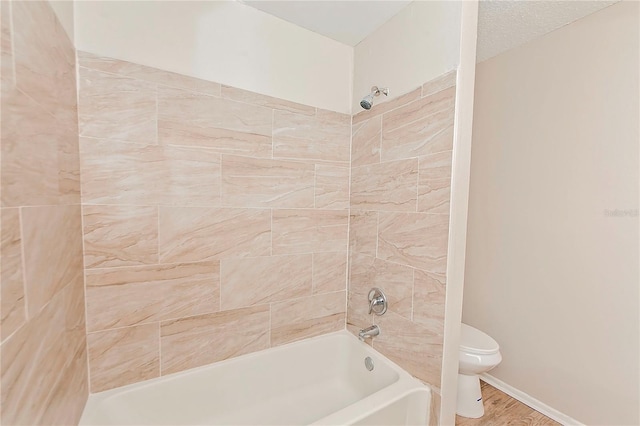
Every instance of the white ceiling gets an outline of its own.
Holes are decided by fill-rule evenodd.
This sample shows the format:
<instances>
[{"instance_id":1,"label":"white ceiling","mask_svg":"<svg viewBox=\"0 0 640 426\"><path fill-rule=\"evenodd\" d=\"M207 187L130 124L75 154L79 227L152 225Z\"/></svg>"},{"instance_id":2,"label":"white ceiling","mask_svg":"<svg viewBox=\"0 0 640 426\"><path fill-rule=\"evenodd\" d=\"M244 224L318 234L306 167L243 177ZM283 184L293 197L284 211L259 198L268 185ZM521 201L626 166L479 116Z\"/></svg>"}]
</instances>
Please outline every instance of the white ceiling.
<instances>
[{"instance_id":1,"label":"white ceiling","mask_svg":"<svg viewBox=\"0 0 640 426\"><path fill-rule=\"evenodd\" d=\"M307 1L299 0L280 1L276 0L242 0L243 3L312 31L326 36L347 45L354 46L364 39L410 3L412 1L397 1L345 0L340 1L324 0Z\"/></svg>"},{"instance_id":2,"label":"white ceiling","mask_svg":"<svg viewBox=\"0 0 640 426\"><path fill-rule=\"evenodd\" d=\"M531 1L521 0L480 0L479 12L477 58L479 62L527 42L619 1L603 0L588 1L570 0ZM283 0L239 0L250 6L297 25L351 46L355 46L410 3L411 1L393 0L389 1L369 0Z\"/></svg>"}]
</instances>

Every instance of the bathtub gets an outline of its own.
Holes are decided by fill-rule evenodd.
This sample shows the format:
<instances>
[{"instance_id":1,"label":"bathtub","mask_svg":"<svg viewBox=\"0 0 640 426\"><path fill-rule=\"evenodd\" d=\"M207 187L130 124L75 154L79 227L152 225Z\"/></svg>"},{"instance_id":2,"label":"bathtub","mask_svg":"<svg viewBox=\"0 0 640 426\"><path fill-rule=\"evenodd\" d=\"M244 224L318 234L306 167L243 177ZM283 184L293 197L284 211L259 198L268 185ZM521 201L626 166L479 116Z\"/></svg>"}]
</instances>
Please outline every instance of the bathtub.
<instances>
[{"instance_id":1,"label":"bathtub","mask_svg":"<svg viewBox=\"0 0 640 426\"><path fill-rule=\"evenodd\" d=\"M345 330L218 362L213 364L91 395L86 406L79 425L427 425L431 397L429 388ZM368 356L373 364L364 364Z\"/></svg>"}]
</instances>

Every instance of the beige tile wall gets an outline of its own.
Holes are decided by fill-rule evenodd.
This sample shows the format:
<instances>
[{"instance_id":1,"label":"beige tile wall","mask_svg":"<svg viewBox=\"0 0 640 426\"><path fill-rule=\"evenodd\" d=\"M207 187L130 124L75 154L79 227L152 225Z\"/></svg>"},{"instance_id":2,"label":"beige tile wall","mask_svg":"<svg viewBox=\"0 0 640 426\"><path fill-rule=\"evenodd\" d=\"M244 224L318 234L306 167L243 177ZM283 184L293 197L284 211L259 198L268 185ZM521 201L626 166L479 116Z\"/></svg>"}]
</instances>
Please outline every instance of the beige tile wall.
<instances>
[{"instance_id":1,"label":"beige tile wall","mask_svg":"<svg viewBox=\"0 0 640 426\"><path fill-rule=\"evenodd\" d=\"M79 53L79 120L89 359L91 391L96 392L344 328L346 315L346 281L348 238L351 117L126 62ZM418 173L419 162L413 161L414 175Z\"/></svg>"},{"instance_id":2,"label":"beige tile wall","mask_svg":"<svg viewBox=\"0 0 640 426\"><path fill-rule=\"evenodd\" d=\"M349 238L350 256L347 321L347 328L354 333L374 323L380 326L382 334L374 339L371 345L415 376L438 389L440 385L444 318L445 285L455 94L455 72L450 72L413 91L353 117L351 159L350 234ZM389 299L389 311L381 317L369 315L367 295L371 286L383 289Z\"/></svg>"},{"instance_id":3,"label":"beige tile wall","mask_svg":"<svg viewBox=\"0 0 640 426\"><path fill-rule=\"evenodd\" d=\"M2 403L0 424L77 424L88 394L84 288L83 282L82 243L75 53L71 43L47 1L2 2L1 6L1 88L2 92L1 119L1 246L1 319L0 372Z\"/></svg>"}]
</instances>

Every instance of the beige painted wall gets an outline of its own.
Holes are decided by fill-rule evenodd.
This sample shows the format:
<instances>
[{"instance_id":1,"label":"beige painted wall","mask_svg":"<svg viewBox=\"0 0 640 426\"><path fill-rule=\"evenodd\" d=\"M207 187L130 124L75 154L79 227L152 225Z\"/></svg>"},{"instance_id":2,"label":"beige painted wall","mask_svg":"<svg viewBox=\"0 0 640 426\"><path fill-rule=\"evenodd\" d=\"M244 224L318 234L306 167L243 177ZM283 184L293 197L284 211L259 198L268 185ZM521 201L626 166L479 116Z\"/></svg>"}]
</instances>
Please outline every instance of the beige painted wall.
<instances>
[{"instance_id":1,"label":"beige painted wall","mask_svg":"<svg viewBox=\"0 0 640 426\"><path fill-rule=\"evenodd\" d=\"M426 82L456 68L459 62L459 53L461 10L461 1L415 1L362 41L354 48L353 114L362 111L359 102L368 93L373 85L390 88L390 94L388 98L381 97L376 99L376 105L413 90Z\"/></svg>"},{"instance_id":2,"label":"beige painted wall","mask_svg":"<svg viewBox=\"0 0 640 426\"><path fill-rule=\"evenodd\" d=\"M638 424L639 297L638 244L638 79L639 59L638 2L622 2L564 27L541 38L482 63L477 67L469 221L463 320L489 333L500 343L505 360L490 374L583 423L597 425ZM609 217L606 210L635 210L635 216Z\"/></svg>"},{"instance_id":3,"label":"beige painted wall","mask_svg":"<svg viewBox=\"0 0 640 426\"><path fill-rule=\"evenodd\" d=\"M75 18L75 45L80 50L178 73L343 113L350 113L353 53L351 47L312 32L235 1L180 2L176 1L81 1L76 3Z\"/></svg>"},{"instance_id":4,"label":"beige painted wall","mask_svg":"<svg viewBox=\"0 0 640 426\"><path fill-rule=\"evenodd\" d=\"M74 2L71 0L49 0L49 3L57 18L60 24L67 34L72 43L74 42Z\"/></svg>"}]
</instances>

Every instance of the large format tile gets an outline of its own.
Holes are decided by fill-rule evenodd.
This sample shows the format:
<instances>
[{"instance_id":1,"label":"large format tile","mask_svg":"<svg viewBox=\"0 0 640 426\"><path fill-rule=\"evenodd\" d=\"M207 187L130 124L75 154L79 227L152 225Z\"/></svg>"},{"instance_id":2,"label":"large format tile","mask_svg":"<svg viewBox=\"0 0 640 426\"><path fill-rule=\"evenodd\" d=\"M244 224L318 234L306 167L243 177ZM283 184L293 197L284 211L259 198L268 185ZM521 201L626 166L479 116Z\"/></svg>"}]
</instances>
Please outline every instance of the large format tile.
<instances>
[{"instance_id":1,"label":"large format tile","mask_svg":"<svg viewBox=\"0 0 640 426\"><path fill-rule=\"evenodd\" d=\"M456 85L457 71L453 70L451 71L423 84L422 89L422 97L429 96L454 86Z\"/></svg>"},{"instance_id":2,"label":"large format tile","mask_svg":"<svg viewBox=\"0 0 640 426\"><path fill-rule=\"evenodd\" d=\"M74 47L49 4L43 1L11 2L13 56L15 68L16 86L58 119L68 123L76 121L76 103L75 52Z\"/></svg>"},{"instance_id":3,"label":"large format tile","mask_svg":"<svg viewBox=\"0 0 640 426\"><path fill-rule=\"evenodd\" d=\"M271 323L271 345L275 346L343 329L345 325L345 317L346 303L344 291L322 294L272 304Z\"/></svg>"},{"instance_id":4,"label":"large format tile","mask_svg":"<svg viewBox=\"0 0 640 426\"><path fill-rule=\"evenodd\" d=\"M162 374L168 374L268 348L269 344L269 306L264 305L197 316L161 323L161 334Z\"/></svg>"},{"instance_id":5,"label":"large format tile","mask_svg":"<svg viewBox=\"0 0 640 426\"><path fill-rule=\"evenodd\" d=\"M273 254L287 254L335 251L346 251L348 234L348 215L347 211L331 210L319 210L297 209L295 210L274 210L272 214L272 248Z\"/></svg>"},{"instance_id":6,"label":"large format tile","mask_svg":"<svg viewBox=\"0 0 640 426\"><path fill-rule=\"evenodd\" d=\"M48 206L23 208L21 213L22 225L22 240L24 256L24 274L27 308L30 317L34 315L51 300L53 296L66 286L82 282L82 235L80 206L76 205L69 206Z\"/></svg>"},{"instance_id":7,"label":"large format tile","mask_svg":"<svg viewBox=\"0 0 640 426\"><path fill-rule=\"evenodd\" d=\"M219 83L208 81L171 72L116 59L94 55L87 52L78 51L78 60L79 66L105 72L138 79L171 87L185 89L219 96L221 87Z\"/></svg>"},{"instance_id":8,"label":"large format tile","mask_svg":"<svg viewBox=\"0 0 640 426\"><path fill-rule=\"evenodd\" d=\"M312 257L309 253L305 255L273 256L258 258L230 259L221 261L221 309L226 310L273 302L310 295L312 291Z\"/></svg>"},{"instance_id":9,"label":"large format tile","mask_svg":"<svg viewBox=\"0 0 640 426\"><path fill-rule=\"evenodd\" d=\"M383 161L427 155L452 150L453 142L453 134L455 95L455 88L450 88L421 99L388 113L383 116L383 128L381 157Z\"/></svg>"},{"instance_id":10,"label":"large format tile","mask_svg":"<svg viewBox=\"0 0 640 426\"><path fill-rule=\"evenodd\" d=\"M298 162L224 155L222 161L222 184L221 195L223 205L237 207L261 207L302 208L314 206L314 181L315 173L313 164Z\"/></svg>"},{"instance_id":11,"label":"large format tile","mask_svg":"<svg viewBox=\"0 0 640 426\"><path fill-rule=\"evenodd\" d=\"M446 273L447 246L448 242L448 215L416 213L392 213L380 212L378 236L378 251L377 256L382 259L436 273Z\"/></svg>"},{"instance_id":12,"label":"large format tile","mask_svg":"<svg viewBox=\"0 0 640 426\"><path fill-rule=\"evenodd\" d=\"M142 205L157 204L172 205L176 204L189 205L218 205L220 188L220 154L199 148L150 145L82 138L81 143L81 161L83 181L82 190L83 202L93 204L121 204Z\"/></svg>"},{"instance_id":13,"label":"large format tile","mask_svg":"<svg viewBox=\"0 0 640 426\"><path fill-rule=\"evenodd\" d=\"M160 235L159 242L160 258L162 262L186 262L248 256L263 256L271 254L271 215L269 210L263 209L217 208L183 207L160 207Z\"/></svg>"},{"instance_id":14,"label":"large format tile","mask_svg":"<svg viewBox=\"0 0 640 426\"><path fill-rule=\"evenodd\" d=\"M160 376L160 364L159 323L153 323L136 326L98 332L88 334L88 353L92 392L98 392Z\"/></svg>"},{"instance_id":15,"label":"large format tile","mask_svg":"<svg viewBox=\"0 0 640 426\"><path fill-rule=\"evenodd\" d=\"M420 157L419 162L418 197L418 211L424 212L435 213L449 214L452 159L452 151L447 151L435 154L428 156Z\"/></svg>"},{"instance_id":16,"label":"large format tile","mask_svg":"<svg viewBox=\"0 0 640 426\"><path fill-rule=\"evenodd\" d=\"M156 85L123 76L105 73L91 69L79 67L79 120L80 136L111 139L145 143L157 143L156 126L156 102L157 90Z\"/></svg>"},{"instance_id":17,"label":"large format tile","mask_svg":"<svg viewBox=\"0 0 640 426\"><path fill-rule=\"evenodd\" d=\"M22 255L22 242L19 213L18 208L0 209L1 220L0 273L1 279L0 283L1 317L1 340L3 341L21 326L23 325L26 319Z\"/></svg>"},{"instance_id":18,"label":"large format tile","mask_svg":"<svg viewBox=\"0 0 640 426\"><path fill-rule=\"evenodd\" d=\"M414 277L414 296L413 321L424 326L432 332L444 335L444 327L445 299L446 295L445 276L442 274L435 274L417 270L416 269Z\"/></svg>"},{"instance_id":19,"label":"large format tile","mask_svg":"<svg viewBox=\"0 0 640 426\"><path fill-rule=\"evenodd\" d=\"M214 262L191 263L141 266L86 270L87 303L87 328L92 331L135 325L150 322L214 312L219 310L219 262Z\"/></svg>"},{"instance_id":20,"label":"large format tile","mask_svg":"<svg viewBox=\"0 0 640 426\"><path fill-rule=\"evenodd\" d=\"M388 312L394 312L408 319L412 317L414 276L413 268L364 255L353 255L351 262L351 270L349 291L359 297L353 309L363 315L368 314L368 307L367 299L370 289L375 287L379 288L385 293L388 303Z\"/></svg>"},{"instance_id":21,"label":"large format tile","mask_svg":"<svg viewBox=\"0 0 640 426\"><path fill-rule=\"evenodd\" d=\"M313 290L314 294L334 292L346 289L347 263L347 251L337 252L313 253Z\"/></svg>"},{"instance_id":22,"label":"large format tile","mask_svg":"<svg viewBox=\"0 0 640 426\"><path fill-rule=\"evenodd\" d=\"M380 163L380 152L382 121L382 115L372 118L358 125L354 125L352 131L351 166L354 167L370 164Z\"/></svg>"},{"instance_id":23,"label":"large format tile","mask_svg":"<svg viewBox=\"0 0 640 426\"><path fill-rule=\"evenodd\" d=\"M80 181L78 159L78 139L74 121L62 120L51 114L27 95L15 89L3 90L7 83L3 82L2 108L1 182L2 206L47 205L73 203L79 203Z\"/></svg>"},{"instance_id":24,"label":"large format tile","mask_svg":"<svg viewBox=\"0 0 640 426\"><path fill-rule=\"evenodd\" d=\"M69 406L61 407L68 414L63 424L76 424L79 418L69 418L80 412L87 396L86 392L68 395L72 390L65 381L70 369L82 369L75 372L82 375L82 370L86 371L86 366L75 361L82 356L85 346L84 309L84 293L80 282L66 287L55 295L43 309L33 315L27 323L2 343L2 357L0 361L2 406L2 424L28 425L37 424L55 424L50 407L61 400L53 397L62 394L67 396L63 400L69 401Z\"/></svg>"},{"instance_id":25,"label":"large format tile","mask_svg":"<svg viewBox=\"0 0 640 426\"><path fill-rule=\"evenodd\" d=\"M158 98L158 123L159 143L166 144L200 146L211 148L223 153L242 154L256 156L269 156L271 152L272 109L262 107L183 90L164 88L160 88Z\"/></svg>"},{"instance_id":26,"label":"large format tile","mask_svg":"<svg viewBox=\"0 0 640 426\"><path fill-rule=\"evenodd\" d=\"M352 168L351 183L351 207L364 210L409 211L416 211L417 200L418 162L418 159L395 161Z\"/></svg>"},{"instance_id":27,"label":"large format tile","mask_svg":"<svg viewBox=\"0 0 640 426\"><path fill-rule=\"evenodd\" d=\"M440 382L442 358L442 335L434 334L427 329L393 312L387 312L384 316L375 317L375 321L383 331L373 342L373 347L405 369L409 373L435 387L440 387Z\"/></svg>"},{"instance_id":28,"label":"large format tile","mask_svg":"<svg viewBox=\"0 0 640 426\"><path fill-rule=\"evenodd\" d=\"M308 116L285 111L275 110L273 120L273 156L279 158L312 159L326 161L341 161L348 162L350 157L350 118L346 115L318 110L315 116Z\"/></svg>"},{"instance_id":29,"label":"large format tile","mask_svg":"<svg viewBox=\"0 0 640 426\"><path fill-rule=\"evenodd\" d=\"M222 97L251 104L258 105L279 110L283 110L311 116L315 115L317 108L301 104L248 91L233 87L222 85Z\"/></svg>"},{"instance_id":30,"label":"large format tile","mask_svg":"<svg viewBox=\"0 0 640 426\"><path fill-rule=\"evenodd\" d=\"M349 248L351 254L357 253L375 256L377 249L378 227L378 211L362 211L351 209L350 213L349 234Z\"/></svg>"},{"instance_id":31,"label":"large format tile","mask_svg":"<svg viewBox=\"0 0 640 426\"><path fill-rule=\"evenodd\" d=\"M84 254L85 268L124 266L158 263L158 209L154 206L84 205L83 210L84 246Z\"/></svg>"},{"instance_id":32,"label":"large format tile","mask_svg":"<svg viewBox=\"0 0 640 426\"><path fill-rule=\"evenodd\" d=\"M348 165L334 164L317 164L315 171L315 207L329 209L349 209L349 185L350 169Z\"/></svg>"}]
</instances>

